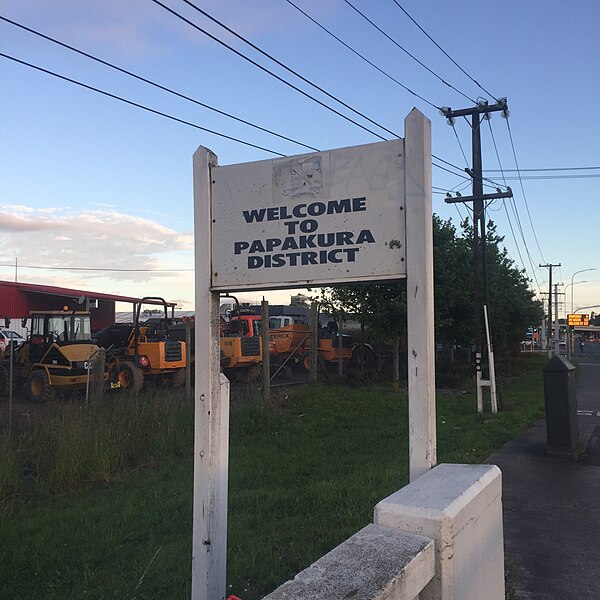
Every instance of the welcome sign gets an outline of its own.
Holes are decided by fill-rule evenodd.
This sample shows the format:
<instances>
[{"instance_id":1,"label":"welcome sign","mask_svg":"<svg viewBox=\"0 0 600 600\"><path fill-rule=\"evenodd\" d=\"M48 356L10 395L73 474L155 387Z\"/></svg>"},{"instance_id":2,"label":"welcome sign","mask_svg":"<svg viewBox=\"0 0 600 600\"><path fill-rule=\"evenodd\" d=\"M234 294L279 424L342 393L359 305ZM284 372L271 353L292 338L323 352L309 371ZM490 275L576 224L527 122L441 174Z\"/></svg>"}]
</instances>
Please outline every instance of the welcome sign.
<instances>
[{"instance_id":1,"label":"welcome sign","mask_svg":"<svg viewBox=\"0 0 600 600\"><path fill-rule=\"evenodd\" d=\"M407 361L409 416L409 468L411 481L432 468L436 462L435 362L433 286L433 252L431 186L431 124L424 115L414 108L404 121L404 139L269 160L218 167L218 156L202 145L194 154L195 308L196 322L203 324L195 329L195 389L194 504L192 551L192 600L212 600L226 597L229 412L229 382L220 372L220 291L281 289L406 278L407 300Z\"/></svg>"},{"instance_id":2,"label":"welcome sign","mask_svg":"<svg viewBox=\"0 0 600 600\"><path fill-rule=\"evenodd\" d=\"M328 285L344 282L379 281L405 277L404 139L283 158L211 168L212 190L211 214L212 264L212 290L221 291L239 289L266 289Z\"/></svg>"}]
</instances>

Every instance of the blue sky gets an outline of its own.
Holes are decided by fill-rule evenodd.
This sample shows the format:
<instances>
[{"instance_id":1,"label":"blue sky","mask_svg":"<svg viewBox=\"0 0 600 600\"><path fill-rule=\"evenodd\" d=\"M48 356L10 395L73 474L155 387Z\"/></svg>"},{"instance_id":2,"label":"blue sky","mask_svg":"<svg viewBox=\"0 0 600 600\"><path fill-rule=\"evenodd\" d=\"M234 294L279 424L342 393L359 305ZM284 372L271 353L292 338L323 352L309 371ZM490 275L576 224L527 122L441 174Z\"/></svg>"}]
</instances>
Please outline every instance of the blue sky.
<instances>
[{"instance_id":1,"label":"blue sky","mask_svg":"<svg viewBox=\"0 0 600 600\"><path fill-rule=\"evenodd\" d=\"M0 57L0 265L13 265L18 257L20 280L139 295L162 295L189 308L193 306L192 154L200 144L212 148L222 165L270 158L274 155L236 143L131 107ZM497 6L464 0L457 4L403 0L398 3L476 80L496 97L508 97L511 130L520 169L600 167L600 121L593 110L599 96L600 6L592 0L583 0L569 7L561 1L527 2L509 0ZM378 141L378 138L293 91L184 23L150 0L19 0L0 0L1 15L200 101L322 150ZM362 62L284 0L197 0L198 5L269 53L390 130L402 136L404 116L415 106L432 120L433 154L461 168L466 165L457 138L470 163L470 127L460 118L452 129L437 110ZM509 203L510 224L500 200L492 203L488 214L497 224L512 258L527 269L535 290L547 291L547 270L537 268L540 262L562 263L553 280L569 285L576 270L599 268L575 276L575 307L600 303L600 265L595 223L599 171L523 172L523 176L593 175L597 177L523 180L510 180L521 227ZM137 81L0 21L0 52L200 125L288 155L304 152L304 148L253 129ZM343 0L293 0L298 6L411 90L436 105L463 109L474 104L424 69L369 24ZM473 100L487 95L447 59L391 0L351 0L356 7L439 76ZM164 0L165 4L275 72L331 105L328 100L213 24L179 0ZM515 165L506 122L496 113L490 122L503 169L509 178ZM484 170L500 168L487 122L482 129ZM465 180L434 167L433 186L452 190ZM434 212L459 222L458 208L444 204L443 194L433 194ZM111 269L149 269L153 272L55 270L62 266ZM14 279L14 266L0 266L0 279ZM289 291L268 294L273 302L288 301ZM389 138L388 134L352 114L355 119ZM502 184L501 173L486 174ZM24 266L56 267L47 271Z\"/></svg>"}]
</instances>

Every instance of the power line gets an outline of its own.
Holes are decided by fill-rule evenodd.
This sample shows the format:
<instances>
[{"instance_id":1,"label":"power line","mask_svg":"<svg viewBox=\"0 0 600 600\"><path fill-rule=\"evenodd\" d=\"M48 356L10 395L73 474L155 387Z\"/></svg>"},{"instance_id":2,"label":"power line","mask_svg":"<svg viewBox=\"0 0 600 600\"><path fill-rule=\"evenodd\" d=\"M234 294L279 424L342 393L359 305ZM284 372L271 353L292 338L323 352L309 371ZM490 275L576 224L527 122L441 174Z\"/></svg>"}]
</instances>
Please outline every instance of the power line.
<instances>
[{"instance_id":1,"label":"power line","mask_svg":"<svg viewBox=\"0 0 600 600\"><path fill-rule=\"evenodd\" d=\"M39 71L81 87L95 92L143 110L195 128L232 141L282 157L287 156L276 151L233 137L204 127L143 105L81 82L17 58L0 52L0 57L2 57L28 67Z\"/></svg>"},{"instance_id":2,"label":"power line","mask_svg":"<svg viewBox=\"0 0 600 600\"><path fill-rule=\"evenodd\" d=\"M531 256L527 247L527 242L525 238L517 210L514 197L511 198L512 202L513 211L515 215L525 250L530 262L533 275L539 290L539 285L535 273L535 269L531 260ZM517 240L508 211L506 207L506 202L501 203L504 207L504 208L512 236L524 269L525 269L525 262L521 254ZM500 160L500 155L492 127L491 122L488 121L493 144L500 169L502 169L502 163ZM504 181L504 173L502 173L502 178Z\"/></svg>"},{"instance_id":3,"label":"power line","mask_svg":"<svg viewBox=\"0 0 600 600\"><path fill-rule=\"evenodd\" d=\"M406 49L370 19L348 0L344 0L347 5L348 5L390 41L426 70L444 84L449 87L468 100L475 104L477 102L446 81Z\"/></svg>"},{"instance_id":4,"label":"power line","mask_svg":"<svg viewBox=\"0 0 600 600\"><path fill-rule=\"evenodd\" d=\"M503 172L542 172L565 171L594 170L600 170L600 166L581 166L577 167L563 167L541 168L532 168L510 169L504 169ZM495 172L501 171L498 169L484 169L484 171Z\"/></svg>"},{"instance_id":5,"label":"power line","mask_svg":"<svg viewBox=\"0 0 600 600\"><path fill-rule=\"evenodd\" d=\"M536 275L536 271L523 229L515 198L513 196L510 200L510 205L514 214L516 223L522 239L526 254L528 258L532 273L538 287L538 290L541 294L539 282ZM499 165L500 161L496 143L491 124L489 124L490 128L490 131L498 159ZM510 225L510 218L508 214L508 210L506 210Z\"/></svg>"},{"instance_id":6,"label":"power line","mask_svg":"<svg viewBox=\"0 0 600 600\"><path fill-rule=\"evenodd\" d=\"M458 204L454 204L455 208L458 213L459 216L461 220L461 223L465 221L465 217L462 214L458 206Z\"/></svg>"},{"instance_id":7,"label":"power line","mask_svg":"<svg viewBox=\"0 0 600 600\"><path fill-rule=\"evenodd\" d=\"M506 180L556 180L579 179L589 179L600 178L600 173L596 174L580 175L558 175L554 176L550 175L542 176L544 175L534 176L510 176L506 177Z\"/></svg>"},{"instance_id":8,"label":"power line","mask_svg":"<svg viewBox=\"0 0 600 600\"><path fill-rule=\"evenodd\" d=\"M182 269L143 269L121 268L110 268L74 267L53 267L47 266L25 265L19 264L18 267L21 268L45 270L76 271L105 272L193 272L194 268ZM14 267L14 264L0 264L0 267Z\"/></svg>"},{"instance_id":9,"label":"power line","mask_svg":"<svg viewBox=\"0 0 600 600\"><path fill-rule=\"evenodd\" d=\"M434 158L447 165L459 170L459 171L463 171L463 169L462 168L457 166L452 163L433 154L432 153L432 158Z\"/></svg>"},{"instance_id":10,"label":"power line","mask_svg":"<svg viewBox=\"0 0 600 600\"><path fill-rule=\"evenodd\" d=\"M521 253L507 207L504 201L502 205L505 211L509 226L523 269L526 271L525 263L521 254ZM527 245L527 243L520 226L520 219L519 221L519 225L524 246L529 259L533 277L536 283L539 292L542 292L538 281L533 263ZM488 120L488 124L496 155L503 179L505 181L503 169L498 149L490 120ZM516 204L514 198L511 197L513 209L518 219L518 214L516 210Z\"/></svg>"},{"instance_id":11,"label":"power line","mask_svg":"<svg viewBox=\"0 0 600 600\"><path fill-rule=\"evenodd\" d=\"M434 166L453 175L460 177L466 180L470 181L470 178L466 175L452 171L449 169L441 165L436 164L432 160L432 166Z\"/></svg>"},{"instance_id":12,"label":"power line","mask_svg":"<svg viewBox=\"0 0 600 600\"><path fill-rule=\"evenodd\" d=\"M488 91L464 69L435 41L419 23L409 14L397 0L392 0L402 11L419 29L451 62L485 93L491 97L497 102L500 101L493 94Z\"/></svg>"},{"instance_id":13,"label":"power line","mask_svg":"<svg viewBox=\"0 0 600 600\"><path fill-rule=\"evenodd\" d=\"M318 149L288 137L216 108L167 87L157 83L95 56L19 23L0 15L0 19L37 36L88 58L131 77L148 84L207 109L272 135L314 151L319 151Z\"/></svg>"},{"instance_id":14,"label":"power line","mask_svg":"<svg viewBox=\"0 0 600 600\"><path fill-rule=\"evenodd\" d=\"M318 149L267 129L205 104L129 71L30 28L0 15L0 19L66 48L123 73L156 87L248 125L310 149L318 151ZM5 54L0 54L0 56L74 84L142 109L152 113L233 141L283 157L285 155L278 152L198 125L148 107L75 80L38 66ZM329 110L385 141L383 137L316 99L293 85L274 74L224 43L156 0L152 0L168 11L216 41L225 45L231 50L294 89L317 102ZM456 173L432 162L433 166L465 179L468 179L462 172L461 168L433 153L431 157L461 172ZM398 137L396 133L389 131L393 135Z\"/></svg>"},{"instance_id":15,"label":"power line","mask_svg":"<svg viewBox=\"0 0 600 600\"><path fill-rule=\"evenodd\" d=\"M436 164L432 162L432 165L440 169L461 177L470 181L470 177L465 174L465 169L462 168L434 154L432 154L432 159L438 160L446 165L455 169L459 172L457 173L453 172L448 169Z\"/></svg>"},{"instance_id":16,"label":"power line","mask_svg":"<svg viewBox=\"0 0 600 600\"><path fill-rule=\"evenodd\" d=\"M434 158L443 162L455 168L458 172L453 171L441 165L439 165L432 161L432 166L468 181L470 183L474 177L477 181L481 181L483 186L492 189L496 189L499 187L506 187L490 179L479 177L475 177L469 168L464 170L432 154L432 159ZM470 176L466 175L465 172L468 172Z\"/></svg>"},{"instance_id":17,"label":"power line","mask_svg":"<svg viewBox=\"0 0 600 600\"><path fill-rule=\"evenodd\" d=\"M371 61L327 28L290 0L285 1L297 10L312 22L364 61L379 72L411 94L436 109L440 109L436 105L411 89Z\"/></svg>"},{"instance_id":18,"label":"power line","mask_svg":"<svg viewBox=\"0 0 600 600\"><path fill-rule=\"evenodd\" d=\"M164 4L158 0L150 0L165 10L239 56L264 72L327 109L382 140L387 141L384 137L333 108L278 75L234 48ZM373 124L397 138L400 136L366 116L327 91L305 78L244 38L239 34L218 21L210 15L187 0L182 0L187 4L223 28L249 45L257 51L269 58L277 64L295 75L308 84L317 89L329 97Z\"/></svg>"},{"instance_id":19,"label":"power line","mask_svg":"<svg viewBox=\"0 0 600 600\"><path fill-rule=\"evenodd\" d=\"M531 215L529 209L527 198L521 177L514 142L508 116L507 114L506 122L511 146L513 155L519 178L520 184L521 189L525 203L525 205L529 220L537 247L543 262L546 262L540 247L536 232L532 222Z\"/></svg>"},{"instance_id":20,"label":"power line","mask_svg":"<svg viewBox=\"0 0 600 600\"><path fill-rule=\"evenodd\" d=\"M469 164L467 158L457 132L455 126L454 121L452 121L452 127L455 137L457 141L466 165L468 168Z\"/></svg>"},{"instance_id":21,"label":"power line","mask_svg":"<svg viewBox=\"0 0 600 600\"><path fill-rule=\"evenodd\" d=\"M98 93L152 113L195 128L229 140L271 153L278 156L285 157L286 155L276 151L218 132L154 109L86 84L68 77L0 52L0 56L36 70L40 71L73 84ZM43 34L30 30L32 32L58 44L66 47L100 62L131 75L132 76L162 88L159 84L152 82L118 67L110 64L93 56L48 37ZM265 129L261 127L242 120L245 123L273 134L282 138L318 152L318 149L287 137ZM467 177L461 173L456 173L439 165L431 163L436 167L463 178L467 180ZM459 167L433 154L432 157L461 171ZM1 16L0 19L7 21L25 29L29 30L28 28ZM206 105L206 107L219 112L219 110ZM232 115L226 115L237 120L241 120ZM191 101L203 105L203 104L190 98ZM178 93L173 91L172 93L179 95ZM380 139L386 140L379 135ZM361 124L355 123L361 127Z\"/></svg>"}]
</instances>

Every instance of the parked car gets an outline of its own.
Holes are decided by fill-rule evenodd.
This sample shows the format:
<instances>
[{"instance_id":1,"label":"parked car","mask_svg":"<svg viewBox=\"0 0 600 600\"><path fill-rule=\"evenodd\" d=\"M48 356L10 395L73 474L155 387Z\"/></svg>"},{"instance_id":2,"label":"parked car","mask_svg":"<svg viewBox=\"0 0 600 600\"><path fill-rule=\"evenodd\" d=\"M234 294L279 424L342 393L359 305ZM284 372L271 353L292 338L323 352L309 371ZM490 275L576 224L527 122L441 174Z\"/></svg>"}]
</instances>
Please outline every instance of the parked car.
<instances>
[{"instance_id":1,"label":"parked car","mask_svg":"<svg viewBox=\"0 0 600 600\"><path fill-rule=\"evenodd\" d=\"M8 347L11 342L16 347L23 343L25 340L21 335L14 331L6 329L2 329L0 332L0 351L4 351Z\"/></svg>"}]
</instances>

